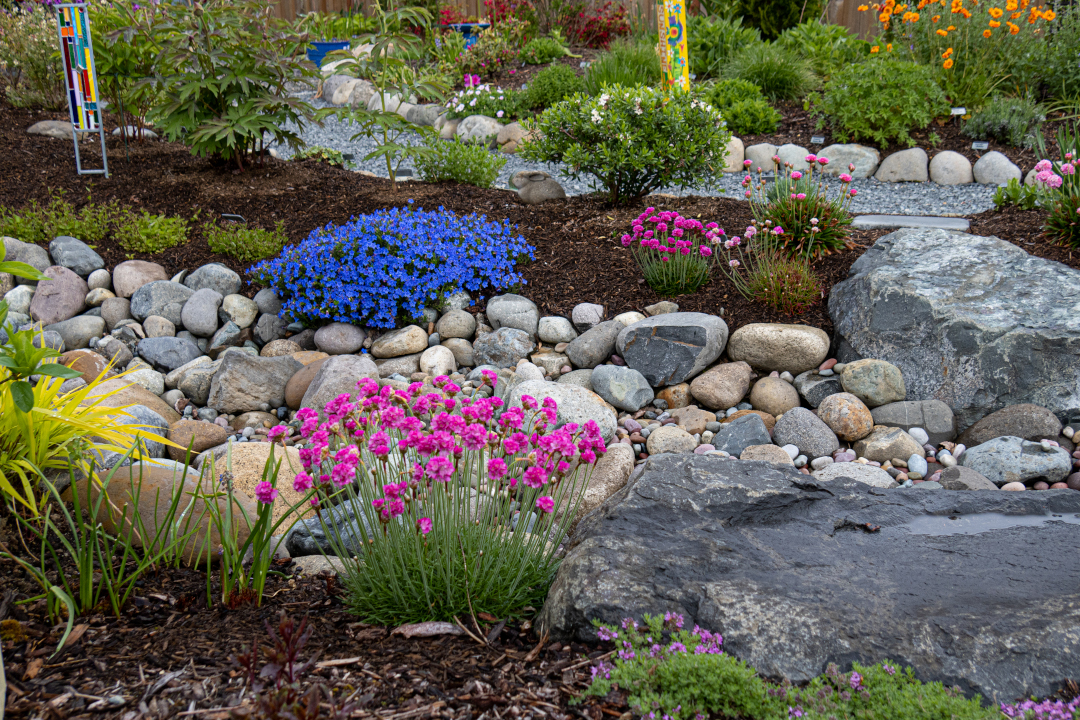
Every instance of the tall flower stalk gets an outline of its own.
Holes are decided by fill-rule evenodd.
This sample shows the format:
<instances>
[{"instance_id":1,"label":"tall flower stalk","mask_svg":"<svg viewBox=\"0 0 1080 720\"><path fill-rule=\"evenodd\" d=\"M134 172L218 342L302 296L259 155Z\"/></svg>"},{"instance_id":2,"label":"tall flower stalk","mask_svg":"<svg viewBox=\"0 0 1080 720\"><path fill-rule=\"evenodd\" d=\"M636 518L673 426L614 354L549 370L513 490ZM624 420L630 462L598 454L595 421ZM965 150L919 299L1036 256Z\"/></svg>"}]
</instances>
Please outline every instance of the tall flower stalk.
<instances>
[{"instance_id":1,"label":"tall flower stalk","mask_svg":"<svg viewBox=\"0 0 1080 720\"><path fill-rule=\"evenodd\" d=\"M624 247L630 248L644 275L648 285L660 295L675 296L693 292L707 283L714 258L711 246L725 232L715 223L703 224L697 220L683 217L676 212L666 211L655 214L656 208L648 207L632 224L632 233L622 234L621 241Z\"/></svg>"}]
</instances>

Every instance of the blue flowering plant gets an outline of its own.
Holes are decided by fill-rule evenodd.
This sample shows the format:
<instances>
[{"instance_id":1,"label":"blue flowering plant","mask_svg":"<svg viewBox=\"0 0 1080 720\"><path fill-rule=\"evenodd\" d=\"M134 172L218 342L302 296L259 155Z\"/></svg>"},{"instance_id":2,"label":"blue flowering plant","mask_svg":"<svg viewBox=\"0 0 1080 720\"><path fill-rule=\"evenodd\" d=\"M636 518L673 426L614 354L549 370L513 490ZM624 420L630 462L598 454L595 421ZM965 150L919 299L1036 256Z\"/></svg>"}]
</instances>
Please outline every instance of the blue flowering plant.
<instances>
[{"instance_id":1,"label":"blue flowering plant","mask_svg":"<svg viewBox=\"0 0 1080 720\"><path fill-rule=\"evenodd\" d=\"M250 272L284 299L282 315L311 325L334 321L386 328L421 317L425 306L438 304L457 291L499 290L526 282L514 267L518 262L533 258L533 249L508 221L488 221L486 217L473 214L461 217L441 207L431 212L409 206L365 214L339 226L331 224L315 230L303 242L286 248L279 257L255 265Z\"/></svg>"}]
</instances>

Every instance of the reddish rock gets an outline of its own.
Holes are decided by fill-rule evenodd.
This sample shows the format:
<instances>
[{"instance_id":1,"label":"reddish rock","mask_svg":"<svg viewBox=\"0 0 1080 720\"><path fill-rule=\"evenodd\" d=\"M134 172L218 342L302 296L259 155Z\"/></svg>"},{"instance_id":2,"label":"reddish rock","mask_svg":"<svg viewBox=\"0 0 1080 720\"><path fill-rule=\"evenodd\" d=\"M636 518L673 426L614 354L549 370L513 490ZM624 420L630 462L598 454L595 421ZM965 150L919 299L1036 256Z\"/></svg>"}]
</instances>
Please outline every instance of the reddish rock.
<instances>
[{"instance_id":1,"label":"reddish rock","mask_svg":"<svg viewBox=\"0 0 1080 720\"><path fill-rule=\"evenodd\" d=\"M62 322L78 315L86 309L85 298L89 291L86 281L77 274L66 268L52 265L43 272L50 279L39 282L30 305L30 314L32 319L45 325Z\"/></svg>"}]
</instances>

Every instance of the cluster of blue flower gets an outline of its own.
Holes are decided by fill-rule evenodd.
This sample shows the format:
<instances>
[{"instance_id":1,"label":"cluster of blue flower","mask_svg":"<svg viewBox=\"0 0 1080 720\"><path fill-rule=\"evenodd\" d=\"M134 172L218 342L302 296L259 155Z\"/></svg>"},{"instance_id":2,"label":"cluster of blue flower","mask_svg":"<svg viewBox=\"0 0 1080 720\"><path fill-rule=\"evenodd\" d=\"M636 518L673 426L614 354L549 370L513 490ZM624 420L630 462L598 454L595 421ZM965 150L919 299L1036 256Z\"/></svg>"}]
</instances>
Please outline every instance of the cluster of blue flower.
<instances>
[{"instance_id":1,"label":"cluster of blue flower","mask_svg":"<svg viewBox=\"0 0 1080 720\"><path fill-rule=\"evenodd\" d=\"M533 258L533 249L508 221L489 222L485 216L471 215L460 217L440 206L437 211L413 210L409 208L382 210L355 218L340 227L331 224L316 230L300 243L285 248L279 257L256 264L251 271L262 283L275 290L283 302L282 316L311 325L334 321L384 328L394 328L400 321L422 318L424 308L462 290L472 293L486 289L499 290L525 282L514 266L517 262Z\"/></svg>"}]
</instances>

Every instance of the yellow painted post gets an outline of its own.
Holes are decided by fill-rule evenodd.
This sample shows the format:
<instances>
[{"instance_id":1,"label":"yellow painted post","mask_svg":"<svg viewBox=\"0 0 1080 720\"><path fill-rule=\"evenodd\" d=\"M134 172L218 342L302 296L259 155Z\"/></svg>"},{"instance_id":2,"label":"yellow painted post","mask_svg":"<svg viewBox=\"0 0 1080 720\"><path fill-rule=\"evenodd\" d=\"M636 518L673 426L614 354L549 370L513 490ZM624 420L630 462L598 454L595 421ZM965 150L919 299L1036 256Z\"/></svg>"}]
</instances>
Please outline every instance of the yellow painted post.
<instances>
[{"instance_id":1,"label":"yellow painted post","mask_svg":"<svg viewBox=\"0 0 1080 720\"><path fill-rule=\"evenodd\" d=\"M660 55L664 89L669 89L676 86L684 90L689 90L690 83L688 57L686 11L685 0L657 0L658 18L658 26L660 33Z\"/></svg>"}]
</instances>

